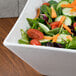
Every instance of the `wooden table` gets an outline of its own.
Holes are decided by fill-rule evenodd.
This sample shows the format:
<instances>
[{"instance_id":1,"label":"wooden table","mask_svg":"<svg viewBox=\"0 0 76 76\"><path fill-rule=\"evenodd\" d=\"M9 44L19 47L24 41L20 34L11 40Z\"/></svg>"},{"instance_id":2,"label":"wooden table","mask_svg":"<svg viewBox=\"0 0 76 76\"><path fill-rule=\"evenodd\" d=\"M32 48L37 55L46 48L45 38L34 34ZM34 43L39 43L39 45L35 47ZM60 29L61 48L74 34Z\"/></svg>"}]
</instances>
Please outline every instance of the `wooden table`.
<instances>
[{"instance_id":1,"label":"wooden table","mask_svg":"<svg viewBox=\"0 0 76 76\"><path fill-rule=\"evenodd\" d=\"M2 45L4 44L2 44L4 39L7 35L14 24L16 22L17 18L10 18L6 19L0 19L0 76L43 76L41 75L32 68L26 63L23 61L18 57L10 51L5 47Z\"/></svg>"}]
</instances>

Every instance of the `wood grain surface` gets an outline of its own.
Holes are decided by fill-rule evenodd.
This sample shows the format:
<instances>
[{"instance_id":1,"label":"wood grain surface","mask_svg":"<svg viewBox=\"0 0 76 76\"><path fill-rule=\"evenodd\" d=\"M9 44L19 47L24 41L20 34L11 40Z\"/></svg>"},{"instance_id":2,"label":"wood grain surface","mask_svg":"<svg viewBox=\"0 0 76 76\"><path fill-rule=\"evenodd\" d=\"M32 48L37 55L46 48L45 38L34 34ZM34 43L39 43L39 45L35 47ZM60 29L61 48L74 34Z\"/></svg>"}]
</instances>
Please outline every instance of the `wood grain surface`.
<instances>
[{"instance_id":1,"label":"wood grain surface","mask_svg":"<svg viewBox=\"0 0 76 76\"><path fill-rule=\"evenodd\" d=\"M0 76L43 76L37 72L26 63L23 61L9 50L5 47L2 45L4 44L2 44L4 39L7 35L14 24L16 22L17 18L10 18L6 19L0 19Z\"/></svg>"}]
</instances>

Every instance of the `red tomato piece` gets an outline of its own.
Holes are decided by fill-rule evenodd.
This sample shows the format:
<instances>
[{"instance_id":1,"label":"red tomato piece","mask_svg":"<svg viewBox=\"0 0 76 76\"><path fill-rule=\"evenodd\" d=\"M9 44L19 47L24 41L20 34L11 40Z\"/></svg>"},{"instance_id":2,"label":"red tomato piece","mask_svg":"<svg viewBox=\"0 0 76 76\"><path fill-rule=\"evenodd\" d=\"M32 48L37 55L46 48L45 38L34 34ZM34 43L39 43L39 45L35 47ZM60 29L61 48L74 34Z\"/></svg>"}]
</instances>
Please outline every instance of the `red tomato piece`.
<instances>
[{"instance_id":1,"label":"red tomato piece","mask_svg":"<svg viewBox=\"0 0 76 76\"><path fill-rule=\"evenodd\" d=\"M76 30L76 21L73 25L75 32Z\"/></svg>"},{"instance_id":2,"label":"red tomato piece","mask_svg":"<svg viewBox=\"0 0 76 76\"><path fill-rule=\"evenodd\" d=\"M31 38L40 40L44 38L44 34L38 30L36 29L29 29L27 32L28 36Z\"/></svg>"},{"instance_id":3,"label":"red tomato piece","mask_svg":"<svg viewBox=\"0 0 76 76\"><path fill-rule=\"evenodd\" d=\"M57 28L60 22L61 21L55 21L57 22L52 22L50 25L52 29L53 29Z\"/></svg>"},{"instance_id":4,"label":"red tomato piece","mask_svg":"<svg viewBox=\"0 0 76 76\"><path fill-rule=\"evenodd\" d=\"M40 40L34 39L30 41L30 44L33 45L40 45L42 44L38 41Z\"/></svg>"},{"instance_id":5,"label":"red tomato piece","mask_svg":"<svg viewBox=\"0 0 76 76\"><path fill-rule=\"evenodd\" d=\"M50 6L50 4L48 3L43 3L42 5Z\"/></svg>"}]
</instances>

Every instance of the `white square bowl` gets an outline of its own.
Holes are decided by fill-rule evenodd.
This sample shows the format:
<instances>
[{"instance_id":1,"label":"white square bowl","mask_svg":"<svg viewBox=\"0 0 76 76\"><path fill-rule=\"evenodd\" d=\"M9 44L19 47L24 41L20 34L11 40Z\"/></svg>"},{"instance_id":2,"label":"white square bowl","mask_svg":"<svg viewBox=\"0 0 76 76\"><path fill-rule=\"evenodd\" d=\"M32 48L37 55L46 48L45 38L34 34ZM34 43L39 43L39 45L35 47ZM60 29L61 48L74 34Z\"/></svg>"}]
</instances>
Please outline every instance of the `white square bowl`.
<instances>
[{"instance_id":1,"label":"white square bowl","mask_svg":"<svg viewBox=\"0 0 76 76\"><path fill-rule=\"evenodd\" d=\"M40 7L42 3L47 1L49 0L28 0L26 5L23 11L18 20L11 31L10 32L9 34L4 41L4 45L8 48L14 53L18 56L23 60L26 62L36 70L42 74L50 76L76 76L76 50L66 49L60 48L48 47L42 46L38 46L26 45L18 44L18 39L22 38L21 37L20 29L22 29L27 30L25 29L29 28L29 25L26 19L27 18L34 18L36 14L36 9Z\"/></svg>"}]
</instances>

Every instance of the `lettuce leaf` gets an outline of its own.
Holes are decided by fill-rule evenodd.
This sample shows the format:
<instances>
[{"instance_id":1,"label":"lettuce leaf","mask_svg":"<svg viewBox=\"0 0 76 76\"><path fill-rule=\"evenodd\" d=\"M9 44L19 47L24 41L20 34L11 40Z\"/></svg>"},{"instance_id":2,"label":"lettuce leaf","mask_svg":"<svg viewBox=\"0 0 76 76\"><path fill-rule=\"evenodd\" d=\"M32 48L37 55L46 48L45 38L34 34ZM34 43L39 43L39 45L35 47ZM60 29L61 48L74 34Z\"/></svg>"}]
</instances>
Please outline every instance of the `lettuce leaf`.
<instances>
[{"instance_id":1,"label":"lettuce leaf","mask_svg":"<svg viewBox=\"0 0 76 76\"><path fill-rule=\"evenodd\" d=\"M29 44L29 39L27 35L24 31L25 30L21 29L21 36L22 38L18 40L18 43L21 44Z\"/></svg>"},{"instance_id":2,"label":"lettuce leaf","mask_svg":"<svg viewBox=\"0 0 76 76\"><path fill-rule=\"evenodd\" d=\"M74 37L72 41L68 44L67 48L72 49L76 49L76 37Z\"/></svg>"}]
</instances>

